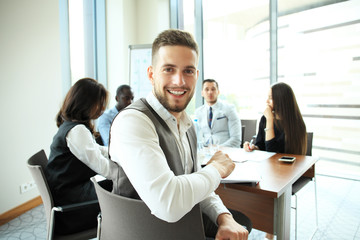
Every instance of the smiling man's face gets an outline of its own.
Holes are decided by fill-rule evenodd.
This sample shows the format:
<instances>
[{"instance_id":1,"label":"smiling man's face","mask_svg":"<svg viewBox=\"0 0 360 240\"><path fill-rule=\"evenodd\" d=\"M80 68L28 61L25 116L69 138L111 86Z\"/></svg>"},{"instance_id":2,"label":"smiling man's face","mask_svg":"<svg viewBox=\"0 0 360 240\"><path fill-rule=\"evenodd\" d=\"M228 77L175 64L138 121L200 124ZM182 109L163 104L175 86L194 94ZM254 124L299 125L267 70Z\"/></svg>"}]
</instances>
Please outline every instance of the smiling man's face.
<instances>
[{"instance_id":1,"label":"smiling man's face","mask_svg":"<svg viewBox=\"0 0 360 240\"><path fill-rule=\"evenodd\" d=\"M184 110L190 101L194 93L196 83L199 73L197 69L197 56L196 52L188 47L182 46L164 46L159 49L152 67L151 65L148 69L148 76L153 86L153 92L161 104L171 113L176 116Z\"/></svg>"}]
</instances>

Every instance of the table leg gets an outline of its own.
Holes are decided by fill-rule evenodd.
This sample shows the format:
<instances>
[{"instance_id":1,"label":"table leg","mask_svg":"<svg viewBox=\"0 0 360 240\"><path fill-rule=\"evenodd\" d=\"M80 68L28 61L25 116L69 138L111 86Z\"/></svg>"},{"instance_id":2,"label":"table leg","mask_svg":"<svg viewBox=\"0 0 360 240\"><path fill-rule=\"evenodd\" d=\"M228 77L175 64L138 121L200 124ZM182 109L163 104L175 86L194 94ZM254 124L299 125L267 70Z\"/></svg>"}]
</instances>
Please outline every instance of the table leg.
<instances>
[{"instance_id":1,"label":"table leg","mask_svg":"<svg viewBox=\"0 0 360 240\"><path fill-rule=\"evenodd\" d=\"M274 227L274 232L275 230L277 236L277 240L286 240L290 239L290 231L291 213L290 215L291 209L291 187L289 187L275 202L275 208L276 218L275 220L276 224Z\"/></svg>"}]
</instances>

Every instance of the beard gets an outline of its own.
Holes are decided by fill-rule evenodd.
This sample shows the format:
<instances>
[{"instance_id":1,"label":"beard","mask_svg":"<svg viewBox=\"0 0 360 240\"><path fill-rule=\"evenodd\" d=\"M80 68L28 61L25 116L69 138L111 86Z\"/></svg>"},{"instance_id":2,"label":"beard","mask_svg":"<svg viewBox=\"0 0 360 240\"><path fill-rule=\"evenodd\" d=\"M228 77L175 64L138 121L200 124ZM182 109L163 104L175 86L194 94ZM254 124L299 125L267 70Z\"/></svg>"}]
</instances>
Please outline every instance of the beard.
<instances>
[{"instance_id":1,"label":"beard","mask_svg":"<svg viewBox=\"0 0 360 240\"><path fill-rule=\"evenodd\" d=\"M157 88L154 88L154 94L159 101L164 107L166 109L170 112L175 112L179 113L183 111L187 106L193 97L194 91L190 92L190 90L188 89L186 89L186 95L189 91L190 93L187 98L185 102L186 103L180 103L183 101L177 100L176 99L174 104L169 103L171 102L170 101L165 93L168 90L164 89L162 90L164 91L158 91Z\"/></svg>"}]
</instances>

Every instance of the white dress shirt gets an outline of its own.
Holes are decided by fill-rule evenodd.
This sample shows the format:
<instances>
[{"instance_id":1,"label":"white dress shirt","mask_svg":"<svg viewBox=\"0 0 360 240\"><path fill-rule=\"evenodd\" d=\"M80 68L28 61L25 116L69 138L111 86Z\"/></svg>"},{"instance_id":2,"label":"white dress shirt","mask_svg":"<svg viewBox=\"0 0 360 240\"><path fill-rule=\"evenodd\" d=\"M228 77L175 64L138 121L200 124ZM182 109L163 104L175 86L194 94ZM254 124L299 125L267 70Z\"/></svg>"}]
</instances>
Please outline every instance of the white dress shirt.
<instances>
[{"instance_id":1,"label":"white dress shirt","mask_svg":"<svg viewBox=\"0 0 360 240\"><path fill-rule=\"evenodd\" d=\"M67 145L72 153L81 161L91 169L97 173L101 175L110 180L116 180L118 173L118 165L114 162L109 159L108 152L108 148L97 144L93 136L89 130L83 124L79 124L72 128L68 133L66 137Z\"/></svg>"},{"instance_id":2,"label":"white dress shirt","mask_svg":"<svg viewBox=\"0 0 360 240\"><path fill-rule=\"evenodd\" d=\"M143 113L137 110L130 109L121 112L115 119L111 128L110 155L112 159L121 165L133 186L141 198L149 208L153 214L164 221L175 222L182 218L188 212L198 203L200 203L202 210L216 223L217 218L220 213L229 213L219 197L214 192L220 182L221 178L220 174L214 167L209 165L204 168L198 167L199 171L194 173L190 173L193 167L189 143L185 133L192 126L192 121L184 111L178 129L176 118L171 114L162 106L154 95L151 93L146 97L149 104L166 123L174 134L181 157L179 160L183 164L185 171L184 175L175 176L168 166L165 156L160 146L158 136L153 122Z\"/></svg>"},{"instance_id":3,"label":"white dress shirt","mask_svg":"<svg viewBox=\"0 0 360 240\"><path fill-rule=\"evenodd\" d=\"M239 148L241 143L241 122L234 106L224 102L218 99L215 104L211 106L213 114L211 129L208 124L209 120L209 110L210 106L206 103L195 110L195 118L198 119L198 124L200 128L202 136L197 137L202 140L205 144L210 138L215 139L219 142L220 146L233 147Z\"/></svg>"}]
</instances>

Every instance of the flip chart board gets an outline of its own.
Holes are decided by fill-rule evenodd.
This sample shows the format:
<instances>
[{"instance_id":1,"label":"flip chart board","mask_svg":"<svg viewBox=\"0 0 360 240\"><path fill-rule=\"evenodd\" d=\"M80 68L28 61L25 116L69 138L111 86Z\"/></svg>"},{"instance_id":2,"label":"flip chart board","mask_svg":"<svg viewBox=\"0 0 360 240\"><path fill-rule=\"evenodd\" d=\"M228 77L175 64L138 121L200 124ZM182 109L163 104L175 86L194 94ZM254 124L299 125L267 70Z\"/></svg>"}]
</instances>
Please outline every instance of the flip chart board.
<instances>
[{"instance_id":1,"label":"flip chart board","mask_svg":"<svg viewBox=\"0 0 360 240\"><path fill-rule=\"evenodd\" d=\"M144 45L129 45L129 79L130 85L134 93L134 100L138 99L142 97L146 97L151 90L152 90L152 86L147 76L147 69L151 64L151 56L152 48L151 50L152 44L146 44Z\"/></svg>"}]
</instances>

